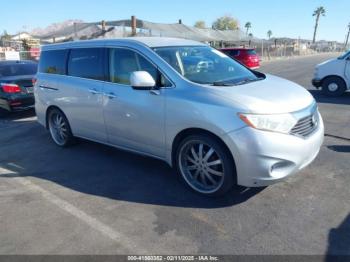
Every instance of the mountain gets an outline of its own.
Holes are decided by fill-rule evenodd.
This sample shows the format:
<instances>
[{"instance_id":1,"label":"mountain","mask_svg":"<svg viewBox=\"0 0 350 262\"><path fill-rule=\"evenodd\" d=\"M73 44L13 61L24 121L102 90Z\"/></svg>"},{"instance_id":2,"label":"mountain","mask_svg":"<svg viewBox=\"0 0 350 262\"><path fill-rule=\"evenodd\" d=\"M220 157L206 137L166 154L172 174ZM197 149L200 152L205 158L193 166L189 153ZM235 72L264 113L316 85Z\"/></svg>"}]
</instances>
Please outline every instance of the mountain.
<instances>
[{"instance_id":1,"label":"mountain","mask_svg":"<svg viewBox=\"0 0 350 262\"><path fill-rule=\"evenodd\" d=\"M75 23L84 23L84 21L75 19L76 20L70 19L72 20L67 20L62 22L56 23L54 23L50 25L45 28L36 28L31 31L30 34L36 36L40 36L49 34L60 30L70 26L74 24Z\"/></svg>"}]
</instances>

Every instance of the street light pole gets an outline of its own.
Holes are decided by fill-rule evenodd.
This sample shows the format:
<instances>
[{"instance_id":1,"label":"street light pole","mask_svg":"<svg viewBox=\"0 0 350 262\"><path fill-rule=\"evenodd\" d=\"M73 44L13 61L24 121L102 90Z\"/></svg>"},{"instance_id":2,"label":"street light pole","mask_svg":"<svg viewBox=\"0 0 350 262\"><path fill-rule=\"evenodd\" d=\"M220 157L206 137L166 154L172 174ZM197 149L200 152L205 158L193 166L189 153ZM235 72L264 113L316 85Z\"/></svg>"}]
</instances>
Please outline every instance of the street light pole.
<instances>
[{"instance_id":1,"label":"street light pole","mask_svg":"<svg viewBox=\"0 0 350 262\"><path fill-rule=\"evenodd\" d=\"M347 47L350 33L350 22L348 26L348 31L345 43L344 48L346 51Z\"/></svg>"}]
</instances>

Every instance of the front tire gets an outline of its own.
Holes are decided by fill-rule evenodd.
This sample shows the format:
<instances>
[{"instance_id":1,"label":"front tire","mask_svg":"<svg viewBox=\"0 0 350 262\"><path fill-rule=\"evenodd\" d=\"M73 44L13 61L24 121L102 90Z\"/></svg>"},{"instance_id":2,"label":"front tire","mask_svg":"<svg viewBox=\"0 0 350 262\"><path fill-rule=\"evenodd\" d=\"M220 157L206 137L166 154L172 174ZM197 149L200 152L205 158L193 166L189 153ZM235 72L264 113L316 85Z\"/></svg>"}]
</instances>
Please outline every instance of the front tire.
<instances>
[{"instance_id":1,"label":"front tire","mask_svg":"<svg viewBox=\"0 0 350 262\"><path fill-rule=\"evenodd\" d=\"M339 78L341 77L331 76L333 77L328 77L322 81L322 93L328 96L337 97L343 95L346 90L346 84L343 79Z\"/></svg>"},{"instance_id":2,"label":"front tire","mask_svg":"<svg viewBox=\"0 0 350 262\"><path fill-rule=\"evenodd\" d=\"M67 119L63 113L59 110L55 108L51 110L50 110L48 114L48 128L50 132L51 137L55 144L61 147L66 147L73 144L74 142L74 137L72 134L69 123Z\"/></svg>"},{"instance_id":3,"label":"front tire","mask_svg":"<svg viewBox=\"0 0 350 262\"><path fill-rule=\"evenodd\" d=\"M211 136L209 135L192 135L185 138L178 147L176 155L176 166L178 173L180 173L186 184L199 193L210 196L219 196L225 194L232 188L235 183L236 173L234 162L230 154L224 145Z\"/></svg>"}]
</instances>

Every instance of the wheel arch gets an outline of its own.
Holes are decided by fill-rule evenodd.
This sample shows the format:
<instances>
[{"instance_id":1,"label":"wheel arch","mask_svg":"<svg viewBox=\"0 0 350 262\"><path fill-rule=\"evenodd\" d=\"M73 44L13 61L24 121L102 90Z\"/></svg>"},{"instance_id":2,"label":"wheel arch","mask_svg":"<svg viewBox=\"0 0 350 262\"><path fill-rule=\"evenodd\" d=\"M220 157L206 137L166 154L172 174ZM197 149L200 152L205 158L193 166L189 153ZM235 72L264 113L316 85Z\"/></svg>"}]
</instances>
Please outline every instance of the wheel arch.
<instances>
[{"instance_id":1,"label":"wheel arch","mask_svg":"<svg viewBox=\"0 0 350 262\"><path fill-rule=\"evenodd\" d=\"M233 162L235 166L234 167L236 170L236 164L235 159L232 154L231 151L224 141L217 135L214 133L205 129L199 128L187 128L177 133L172 142L171 151L171 165L175 167L176 153L181 142L182 140L191 135L195 135L202 134L211 136L213 138L222 145L225 150L229 155Z\"/></svg>"},{"instance_id":2,"label":"wheel arch","mask_svg":"<svg viewBox=\"0 0 350 262\"><path fill-rule=\"evenodd\" d=\"M49 118L48 120L49 113L51 110L56 109L58 110L68 119L66 115L58 106L54 105L50 105L46 110L45 115L45 126L47 130L49 127L48 122Z\"/></svg>"},{"instance_id":3,"label":"wheel arch","mask_svg":"<svg viewBox=\"0 0 350 262\"><path fill-rule=\"evenodd\" d=\"M328 75L323 78L322 78L321 82L321 86L322 86L324 81L329 78L335 77L340 79L344 82L346 89L349 89L349 87L346 80L345 81L344 77L336 74L331 74L333 75Z\"/></svg>"}]
</instances>

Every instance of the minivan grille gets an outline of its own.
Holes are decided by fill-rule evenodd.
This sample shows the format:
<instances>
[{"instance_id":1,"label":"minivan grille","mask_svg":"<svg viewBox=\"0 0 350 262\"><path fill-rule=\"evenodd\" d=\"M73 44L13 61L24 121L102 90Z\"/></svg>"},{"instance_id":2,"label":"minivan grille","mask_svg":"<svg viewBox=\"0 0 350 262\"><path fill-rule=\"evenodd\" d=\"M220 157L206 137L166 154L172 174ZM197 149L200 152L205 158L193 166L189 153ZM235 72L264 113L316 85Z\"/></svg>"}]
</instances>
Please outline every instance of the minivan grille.
<instances>
[{"instance_id":1,"label":"minivan grille","mask_svg":"<svg viewBox=\"0 0 350 262\"><path fill-rule=\"evenodd\" d=\"M293 128L290 133L294 135L303 136L301 137L306 137L313 133L317 127L318 125L318 120L317 109L313 114L303 118L301 118Z\"/></svg>"}]
</instances>

